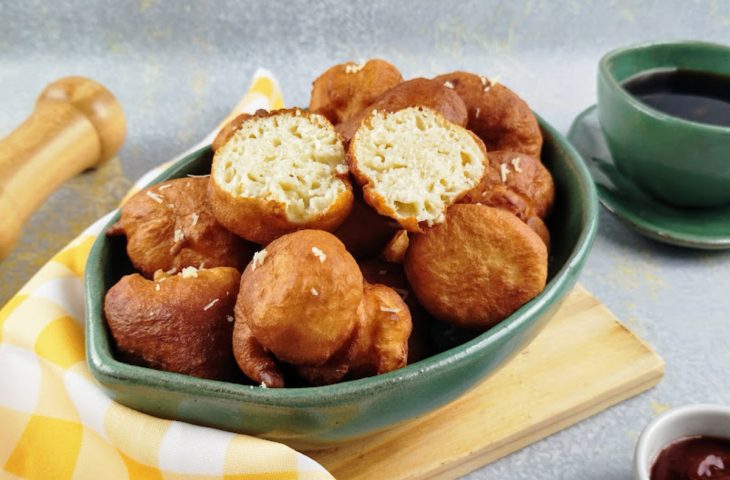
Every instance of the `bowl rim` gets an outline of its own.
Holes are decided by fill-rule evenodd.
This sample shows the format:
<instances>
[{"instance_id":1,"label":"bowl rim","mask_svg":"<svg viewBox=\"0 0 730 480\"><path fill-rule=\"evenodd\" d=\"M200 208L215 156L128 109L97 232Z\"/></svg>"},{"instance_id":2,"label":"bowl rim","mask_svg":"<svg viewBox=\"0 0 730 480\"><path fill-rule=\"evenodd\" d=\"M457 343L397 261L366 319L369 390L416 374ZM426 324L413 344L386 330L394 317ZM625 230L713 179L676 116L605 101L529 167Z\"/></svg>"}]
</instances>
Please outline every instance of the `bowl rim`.
<instances>
[{"instance_id":1,"label":"bowl rim","mask_svg":"<svg viewBox=\"0 0 730 480\"><path fill-rule=\"evenodd\" d=\"M455 369L463 361L518 329L544 308L556 297L561 297L575 284L575 277L589 252L596 234L598 222L598 201L595 185L580 155L564 137L541 117L535 114L542 129L549 134L560 148L566 151L569 161L562 167L571 169L574 177L578 179L579 195L583 207L580 220L584 227L575 242L575 246L563 265L555 273L542 292L496 326L467 342L397 370L379 375L325 386L275 389L200 378L123 363L113 357L110 349L111 341L105 328L103 316L96 314L102 310L103 294L98 294L99 287L93 284L99 276L91 270L101 267L92 260L100 254L104 237L102 232L95 241L89 255L84 278L86 302L86 343L87 363L92 374L103 385L111 383L129 383L182 393L194 391L198 394L212 394L216 397L270 406L307 408L320 405L322 398L327 398L329 403L343 403L366 396L391 384L415 379L430 371ZM190 153L148 182L143 188L171 177L184 168L191 157L197 157L209 150L211 146L207 145ZM118 220L120 213L118 208L102 231ZM100 336L104 337L106 342L94 342Z\"/></svg>"},{"instance_id":2,"label":"bowl rim","mask_svg":"<svg viewBox=\"0 0 730 480\"><path fill-rule=\"evenodd\" d=\"M679 423L688 421L688 419L699 418L706 416L722 415L730 419L730 405L706 403L699 404L690 404L670 409L653 419L642 431L637 441L634 451L634 459L633 463L635 478L638 480L650 480L650 475L645 468L647 464L650 470L656 456L649 458L649 443L657 433L656 432L664 425L670 423ZM668 439L664 444L664 448L674 442L684 437Z\"/></svg>"},{"instance_id":3,"label":"bowl rim","mask_svg":"<svg viewBox=\"0 0 730 480\"><path fill-rule=\"evenodd\" d=\"M599 61L599 80L604 79L611 89L619 95L620 99L639 112L660 122L673 123L680 127L690 128L705 133L719 133L725 135L730 134L730 127L704 123L688 120L662 112L642 102L630 94L614 76L611 71L610 65L620 57L642 51L663 48L705 48L709 50L723 51L726 56L730 56L730 46L717 43L695 40L675 40L673 41L650 41L617 48L605 54ZM642 72L636 72L635 76ZM649 71L654 69L642 70Z\"/></svg>"}]
</instances>

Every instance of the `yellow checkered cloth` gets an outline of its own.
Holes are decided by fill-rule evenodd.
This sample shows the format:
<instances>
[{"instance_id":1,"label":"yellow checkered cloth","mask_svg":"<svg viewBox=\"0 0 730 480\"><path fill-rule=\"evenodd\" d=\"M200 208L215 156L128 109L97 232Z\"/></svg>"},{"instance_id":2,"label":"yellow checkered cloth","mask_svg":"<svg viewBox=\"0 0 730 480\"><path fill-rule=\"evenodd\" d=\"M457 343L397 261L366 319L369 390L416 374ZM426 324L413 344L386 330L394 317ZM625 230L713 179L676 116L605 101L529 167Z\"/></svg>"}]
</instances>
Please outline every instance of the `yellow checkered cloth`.
<instances>
[{"instance_id":1,"label":"yellow checkered cloth","mask_svg":"<svg viewBox=\"0 0 730 480\"><path fill-rule=\"evenodd\" d=\"M24 478L36 480L97 479L196 479L207 478L244 479L332 479L331 475L316 462L284 445L251 437L153 417L117 404L104 395L86 367L84 343L84 297L82 277L89 250L109 218L109 214L95 223L50 260L0 311L0 478ZM235 113L254 111L259 108L281 108L283 103L277 82L269 72L259 69L243 101L235 108ZM165 166L161 166L139 179L133 191L160 173ZM207 143L215 136L213 132L201 143Z\"/></svg>"}]
</instances>

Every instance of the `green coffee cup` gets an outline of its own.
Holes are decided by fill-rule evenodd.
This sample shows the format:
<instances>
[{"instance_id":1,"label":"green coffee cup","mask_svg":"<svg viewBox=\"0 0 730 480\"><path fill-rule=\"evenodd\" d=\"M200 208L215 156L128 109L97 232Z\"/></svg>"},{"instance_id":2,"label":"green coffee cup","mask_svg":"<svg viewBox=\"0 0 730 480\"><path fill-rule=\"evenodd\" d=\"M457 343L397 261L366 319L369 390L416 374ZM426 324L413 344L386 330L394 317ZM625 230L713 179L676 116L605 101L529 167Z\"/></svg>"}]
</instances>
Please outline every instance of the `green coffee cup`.
<instances>
[{"instance_id":1,"label":"green coffee cup","mask_svg":"<svg viewBox=\"0 0 730 480\"><path fill-rule=\"evenodd\" d=\"M664 202L683 207L707 207L730 203L730 128L690 121L666 114L644 104L629 94L622 86L622 82L643 72L658 69L678 68L730 75L730 47L716 44L690 41L663 43L651 43L614 50L600 59L598 75L598 108L600 123L613 159L618 169L641 188Z\"/></svg>"}]
</instances>

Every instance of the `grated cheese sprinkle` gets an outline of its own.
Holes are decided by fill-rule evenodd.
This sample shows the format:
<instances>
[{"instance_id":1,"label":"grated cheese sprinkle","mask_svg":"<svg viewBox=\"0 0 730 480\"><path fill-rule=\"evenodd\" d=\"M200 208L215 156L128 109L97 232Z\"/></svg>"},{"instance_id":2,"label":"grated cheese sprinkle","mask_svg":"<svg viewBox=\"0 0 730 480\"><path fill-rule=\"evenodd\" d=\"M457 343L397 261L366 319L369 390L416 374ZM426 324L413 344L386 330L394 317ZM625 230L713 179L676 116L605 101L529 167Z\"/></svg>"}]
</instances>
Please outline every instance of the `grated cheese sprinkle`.
<instances>
[{"instance_id":1,"label":"grated cheese sprinkle","mask_svg":"<svg viewBox=\"0 0 730 480\"><path fill-rule=\"evenodd\" d=\"M202 309L205 311L206 311L213 307L219 300L220 299L216 298L213 300Z\"/></svg>"},{"instance_id":2,"label":"grated cheese sprinkle","mask_svg":"<svg viewBox=\"0 0 730 480\"><path fill-rule=\"evenodd\" d=\"M396 313L400 312L400 309L398 308L390 307L386 307L381 305L380 308L381 311L391 313Z\"/></svg>"},{"instance_id":3,"label":"grated cheese sprinkle","mask_svg":"<svg viewBox=\"0 0 730 480\"><path fill-rule=\"evenodd\" d=\"M312 252L320 261L322 264L326 259L326 255L323 251L318 248L313 246L311 249Z\"/></svg>"},{"instance_id":4,"label":"grated cheese sprinkle","mask_svg":"<svg viewBox=\"0 0 730 480\"><path fill-rule=\"evenodd\" d=\"M453 83L449 81L445 81L443 84L444 86L448 88L453 89L454 87Z\"/></svg>"},{"instance_id":5,"label":"grated cheese sprinkle","mask_svg":"<svg viewBox=\"0 0 730 480\"><path fill-rule=\"evenodd\" d=\"M337 173L341 175L347 174L349 171L349 169L347 165L343 164L340 164L335 167L336 174Z\"/></svg>"},{"instance_id":6,"label":"grated cheese sprinkle","mask_svg":"<svg viewBox=\"0 0 730 480\"><path fill-rule=\"evenodd\" d=\"M316 288L311 288L311 290L310 291L313 296L318 296L319 294L319 293Z\"/></svg>"},{"instance_id":7,"label":"grated cheese sprinkle","mask_svg":"<svg viewBox=\"0 0 730 480\"><path fill-rule=\"evenodd\" d=\"M200 175L188 174L187 177L192 178L205 178L210 176L210 174Z\"/></svg>"},{"instance_id":8,"label":"grated cheese sprinkle","mask_svg":"<svg viewBox=\"0 0 730 480\"><path fill-rule=\"evenodd\" d=\"M188 267L183 268L181 272L181 276L184 278L197 278L198 276L197 270L196 267L192 266L188 266Z\"/></svg>"},{"instance_id":9,"label":"grated cheese sprinkle","mask_svg":"<svg viewBox=\"0 0 730 480\"><path fill-rule=\"evenodd\" d=\"M347 74L351 74L356 73L363 69L366 63L364 60L363 62L362 62L358 64L350 63L345 66L345 71Z\"/></svg>"},{"instance_id":10,"label":"grated cheese sprinkle","mask_svg":"<svg viewBox=\"0 0 730 480\"><path fill-rule=\"evenodd\" d=\"M146 191L146 195L152 199L156 202L162 204L163 202L163 196L159 194L154 193L150 191Z\"/></svg>"},{"instance_id":11,"label":"grated cheese sprinkle","mask_svg":"<svg viewBox=\"0 0 730 480\"><path fill-rule=\"evenodd\" d=\"M520 158L516 157L515 157L510 162L515 172L520 173L522 172L522 170L520 166Z\"/></svg>"},{"instance_id":12,"label":"grated cheese sprinkle","mask_svg":"<svg viewBox=\"0 0 730 480\"><path fill-rule=\"evenodd\" d=\"M501 164L500 167L500 175L502 183L506 183L507 182L507 178L510 172L508 168L507 164Z\"/></svg>"},{"instance_id":13,"label":"grated cheese sprinkle","mask_svg":"<svg viewBox=\"0 0 730 480\"><path fill-rule=\"evenodd\" d=\"M180 229L175 229L173 239L175 243L176 243L183 240L184 238L184 232Z\"/></svg>"},{"instance_id":14,"label":"grated cheese sprinkle","mask_svg":"<svg viewBox=\"0 0 730 480\"><path fill-rule=\"evenodd\" d=\"M480 114L480 109L481 108L477 107L475 113L475 117L478 118L479 118Z\"/></svg>"},{"instance_id":15,"label":"grated cheese sprinkle","mask_svg":"<svg viewBox=\"0 0 730 480\"><path fill-rule=\"evenodd\" d=\"M169 270L165 272L165 273L169 275L173 275L177 272L177 268L175 267L174 267Z\"/></svg>"},{"instance_id":16,"label":"grated cheese sprinkle","mask_svg":"<svg viewBox=\"0 0 730 480\"><path fill-rule=\"evenodd\" d=\"M160 291L160 284L158 283L155 284L155 289L156 291Z\"/></svg>"},{"instance_id":17,"label":"grated cheese sprinkle","mask_svg":"<svg viewBox=\"0 0 730 480\"><path fill-rule=\"evenodd\" d=\"M167 184L160 186L158 189L158 191L161 191L171 187L173 185L169 184Z\"/></svg>"},{"instance_id":18,"label":"grated cheese sprinkle","mask_svg":"<svg viewBox=\"0 0 730 480\"><path fill-rule=\"evenodd\" d=\"M195 212L191 214L191 226L195 226L197 223L199 219L199 215Z\"/></svg>"},{"instance_id":19,"label":"grated cheese sprinkle","mask_svg":"<svg viewBox=\"0 0 730 480\"><path fill-rule=\"evenodd\" d=\"M263 250L254 253L252 261L252 271L255 271L257 267L263 264L269 252L265 249L261 249Z\"/></svg>"},{"instance_id":20,"label":"grated cheese sprinkle","mask_svg":"<svg viewBox=\"0 0 730 480\"><path fill-rule=\"evenodd\" d=\"M232 323L234 322L234 317L231 315L227 315L226 318L227 322Z\"/></svg>"},{"instance_id":21,"label":"grated cheese sprinkle","mask_svg":"<svg viewBox=\"0 0 730 480\"><path fill-rule=\"evenodd\" d=\"M494 78L490 79L489 80L489 84L487 85L484 84L484 81L482 82L484 86L484 92L487 93L491 88L499 83L499 76L495 76ZM485 80L483 77L481 79Z\"/></svg>"}]
</instances>

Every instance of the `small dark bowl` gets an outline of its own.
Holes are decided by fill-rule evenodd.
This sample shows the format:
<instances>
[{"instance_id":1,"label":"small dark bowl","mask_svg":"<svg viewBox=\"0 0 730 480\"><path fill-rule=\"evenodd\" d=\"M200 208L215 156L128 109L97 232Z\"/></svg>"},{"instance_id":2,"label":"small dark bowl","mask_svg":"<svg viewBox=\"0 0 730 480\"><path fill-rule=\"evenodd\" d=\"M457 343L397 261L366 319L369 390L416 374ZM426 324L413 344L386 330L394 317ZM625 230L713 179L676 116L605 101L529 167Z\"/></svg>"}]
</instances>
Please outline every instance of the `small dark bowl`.
<instances>
[{"instance_id":1,"label":"small dark bowl","mask_svg":"<svg viewBox=\"0 0 730 480\"><path fill-rule=\"evenodd\" d=\"M99 235L88 258L85 280L87 324L86 349L89 368L109 396L120 403L155 416L183 421L285 442L298 448L317 448L352 440L425 414L459 397L524 348L544 327L574 285L592 244L597 225L597 199L594 184L580 157L569 143L547 123L540 119L545 141L541 159L554 176L557 198L550 227L553 235L548 284L542 293L495 327L463 344L395 371L374 377L321 387L270 389L203 379L126 364L115 358L113 343L103 315L103 301L106 291L131 269L122 241ZM210 172L211 149L206 147L184 158L150 183L157 183L166 179ZM118 212L109 223L119 218Z\"/></svg>"}]
</instances>

